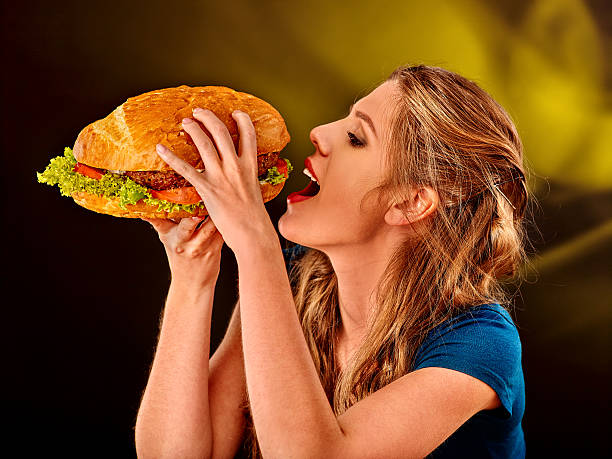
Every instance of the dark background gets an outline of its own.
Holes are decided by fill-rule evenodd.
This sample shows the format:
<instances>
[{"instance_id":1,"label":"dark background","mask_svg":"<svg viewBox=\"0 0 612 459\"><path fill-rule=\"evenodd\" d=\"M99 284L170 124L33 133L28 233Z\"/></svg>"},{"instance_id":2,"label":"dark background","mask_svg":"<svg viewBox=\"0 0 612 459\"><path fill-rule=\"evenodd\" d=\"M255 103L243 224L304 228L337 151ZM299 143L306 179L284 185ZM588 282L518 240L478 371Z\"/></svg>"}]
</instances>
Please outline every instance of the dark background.
<instances>
[{"instance_id":1,"label":"dark background","mask_svg":"<svg viewBox=\"0 0 612 459\"><path fill-rule=\"evenodd\" d=\"M548 455L607 456L610 452L610 359L612 220L612 112L610 65L610 6L603 1L408 2L242 2L2 2L2 139L3 294L4 406L10 430L6 431L5 448L17 448L18 457L58 454L62 457L135 457L133 426L157 339L159 318L169 283L169 272L163 249L151 227L139 220L118 219L84 210L52 188L36 183L36 175L67 146L72 147L81 128L107 114L129 97L154 89L181 85L223 85L254 94L273 104L284 116L293 139L284 152L297 167L280 196L266 205L274 224L284 211L287 193L304 187L308 180L301 172L303 159L314 151L307 137L311 127L343 117L350 104L403 63L422 63L442 66L476 80L506 108L518 124L540 207L533 210L538 230L530 230L537 253L531 258L538 273L531 272L517 297L515 318L521 334L526 385L526 411L523 424L530 456ZM213 313L212 350L219 344L237 295L237 271L233 253L225 246Z\"/></svg>"}]
</instances>

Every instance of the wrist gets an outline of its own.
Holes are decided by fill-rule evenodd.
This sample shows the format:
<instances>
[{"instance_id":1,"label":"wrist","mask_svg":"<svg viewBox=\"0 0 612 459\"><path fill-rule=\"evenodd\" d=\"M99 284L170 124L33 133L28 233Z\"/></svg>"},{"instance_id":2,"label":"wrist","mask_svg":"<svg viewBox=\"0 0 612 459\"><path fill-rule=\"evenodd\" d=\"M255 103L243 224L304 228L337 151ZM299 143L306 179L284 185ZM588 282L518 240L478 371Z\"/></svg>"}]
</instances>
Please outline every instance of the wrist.
<instances>
[{"instance_id":1,"label":"wrist","mask_svg":"<svg viewBox=\"0 0 612 459\"><path fill-rule=\"evenodd\" d=\"M195 304L204 304L212 306L215 288L215 283L208 282L204 283L194 282L189 279L181 278L172 278L169 288L168 294L168 298L177 299L179 303L184 304L188 303Z\"/></svg>"},{"instance_id":2,"label":"wrist","mask_svg":"<svg viewBox=\"0 0 612 459\"><path fill-rule=\"evenodd\" d=\"M200 272L196 269L191 269L178 268L175 266L170 268L171 281L171 285L183 288L196 289L204 291L207 290L214 290L218 277L219 272L214 273L208 272Z\"/></svg>"},{"instance_id":3,"label":"wrist","mask_svg":"<svg viewBox=\"0 0 612 459\"><path fill-rule=\"evenodd\" d=\"M177 256L168 252L168 261L171 274L171 278L172 282L201 287L212 285L214 287L220 272L220 256L216 261L211 261L210 258L194 258L186 257L181 255Z\"/></svg>"},{"instance_id":4,"label":"wrist","mask_svg":"<svg viewBox=\"0 0 612 459\"><path fill-rule=\"evenodd\" d=\"M277 254L282 254L282 247L276 233L263 235L263 233L252 237L249 245L234 251L239 269L243 265L249 265L255 263L267 263Z\"/></svg>"}]
</instances>

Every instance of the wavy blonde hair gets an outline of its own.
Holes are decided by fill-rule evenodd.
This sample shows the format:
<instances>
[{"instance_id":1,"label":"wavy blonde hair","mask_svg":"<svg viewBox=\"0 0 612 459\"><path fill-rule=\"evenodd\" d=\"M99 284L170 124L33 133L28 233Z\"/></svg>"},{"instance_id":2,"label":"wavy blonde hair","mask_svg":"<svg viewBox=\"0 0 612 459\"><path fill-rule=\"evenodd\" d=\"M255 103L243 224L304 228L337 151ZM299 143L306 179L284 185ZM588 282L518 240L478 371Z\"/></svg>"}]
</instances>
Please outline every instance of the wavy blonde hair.
<instances>
[{"instance_id":1,"label":"wavy blonde hair","mask_svg":"<svg viewBox=\"0 0 612 459\"><path fill-rule=\"evenodd\" d=\"M439 193L439 204L427 227L414 227L418 235L397 247L380 280L376 303L365 339L341 373L337 368L335 351L336 337L341 320L338 304L338 281L329 259L322 251L310 249L297 261L290 273L294 299L305 337L322 384L335 414L339 415L363 398L411 371L416 352L429 331L455 315L473 306L486 303L498 303L505 307L510 306L513 295L507 292L506 285L521 281L520 268L527 264L525 214L532 197L527 187L523 159L523 147L514 123L504 109L486 92L475 83L453 72L437 67L419 65L398 67L387 79L397 83L399 91L391 112L391 125L383 140L383 150L386 154L386 174L379 186L372 190L383 202L401 202L404 189L429 185ZM247 425L244 447L252 457L261 457L251 416L247 395L244 407Z\"/></svg>"}]
</instances>

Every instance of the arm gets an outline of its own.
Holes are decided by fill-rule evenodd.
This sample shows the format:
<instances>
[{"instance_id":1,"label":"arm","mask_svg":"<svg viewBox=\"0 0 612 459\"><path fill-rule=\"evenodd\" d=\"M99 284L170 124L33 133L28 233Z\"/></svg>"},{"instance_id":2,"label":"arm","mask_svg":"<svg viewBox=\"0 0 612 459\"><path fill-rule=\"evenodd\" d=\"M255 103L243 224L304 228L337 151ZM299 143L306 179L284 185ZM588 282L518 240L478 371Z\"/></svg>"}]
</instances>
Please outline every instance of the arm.
<instances>
[{"instance_id":1,"label":"arm","mask_svg":"<svg viewBox=\"0 0 612 459\"><path fill-rule=\"evenodd\" d=\"M259 236L250 247L245 246L244 251L235 251L238 265L243 347L246 379L254 422L260 447L264 457L321 457L326 445L340 437L342 433L320 382L299 322L292 296L280 245L275 233L268 231Z\"/></svg>"},{"instance_id":2,"label":"arm","mask_svg":"<svg viewBox=\"0 0 612 459\"><path fill-rule=\"evenodd\" d=\"M235 456L243 440L245 425L245 420L241 405L245 401L246 393L246 385L242 352L240 313L240 302L238 301L232 315L226 335L210 361L210 375L208 380L210 408L213 436L212 458L227 458Z\"/></svg>"},{"instance_id":3,"label":"arm","mask_svg":"<svg viewBox=\"0 0 612 459\"><path fill-rule=\"evenodd\" d=\"M172 272L172 281L164 311L159 340L148 383L142 399L135 427L136 447L139 457L231 457L239 447L245 425L240 406L244 396L245 388L240 336L239 309L234 310L226 335L209 363L210 327L215 282L218 274L220 253L223 241L210 220L199 230L193 231L195 225L185 218L178 227L171 222L153 221L166 248ZM208 252L208 259L201 257ZM179 229L185 229L181 236Z\"/></svg>"},{"instance_id":4,"label":"arm","mask_svg":"<svg viewBox=\"0 0 612 459\"><path fill-rule=\"evenodd\" d=\"M246 380L259 442L264 456L277 457L363 457L369 453L373 457L420 456L430 452L474 414L483 409L490 409L498 403L496 393L482 381L462 373L447 369L427 368L406 375L359 402L337 418L328 402L308 350L294 305L279 243L274 234L237 253ZM263 270L261 260L267 260Z\"/></svg>"},{"instance_id":5,"label":"arm","mask_svg":"<svg viewBox=\"0 0 612 459\"><path fill-rule=\"evenodd\" d=\"M210 457L212 444L208 392L210 326L214 285L196 292L179 283L172 282L165 307L160 335L148 382L142 399L136 422L135 438L138 457Z\"/></svg>"}]
</instances>

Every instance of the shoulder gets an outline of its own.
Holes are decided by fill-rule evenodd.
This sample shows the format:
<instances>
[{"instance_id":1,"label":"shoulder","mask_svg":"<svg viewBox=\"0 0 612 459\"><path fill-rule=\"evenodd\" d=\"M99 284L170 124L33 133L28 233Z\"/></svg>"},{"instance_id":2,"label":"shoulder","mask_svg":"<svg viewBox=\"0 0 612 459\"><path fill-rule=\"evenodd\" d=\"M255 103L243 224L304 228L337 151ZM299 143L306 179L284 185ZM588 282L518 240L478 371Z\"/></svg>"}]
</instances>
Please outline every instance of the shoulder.
<instances>
[{"instance_id":1,"label":"shoulder","mask_svg":"<svg viewBox=\"0 0 612 459\"><path fill-rule=\"evenodd\" d=\"M486 346L490 348L492 344L505 344L520 348L520 340L517 328L512 318L507 310L497 303L474 306L459 314L430 331L423 344L428 345L436 342L440 344L445 342L459 339L468 341L475 346Z\"/></svg>"},{"instance_id":2,"label":"shoulder","mask_svg":"<svg viewBox=\"0 0 612 459\"><path fill-rule=\"evenodd\" d=\"M522 348L517 328L508 311L498 304L486 304L473 307L461 313L430 331L417 352L413 369L429 367L439 367L451 369L471 375L485 382L495 390L507 411L512 412L513 401L517 391L521 391L523 386L522 359Z\"/></svg>"}]
</instances>

